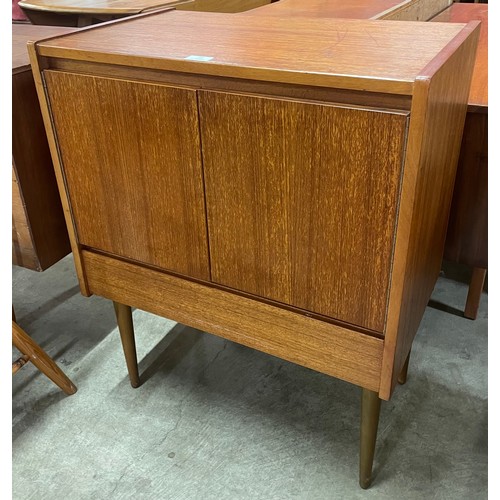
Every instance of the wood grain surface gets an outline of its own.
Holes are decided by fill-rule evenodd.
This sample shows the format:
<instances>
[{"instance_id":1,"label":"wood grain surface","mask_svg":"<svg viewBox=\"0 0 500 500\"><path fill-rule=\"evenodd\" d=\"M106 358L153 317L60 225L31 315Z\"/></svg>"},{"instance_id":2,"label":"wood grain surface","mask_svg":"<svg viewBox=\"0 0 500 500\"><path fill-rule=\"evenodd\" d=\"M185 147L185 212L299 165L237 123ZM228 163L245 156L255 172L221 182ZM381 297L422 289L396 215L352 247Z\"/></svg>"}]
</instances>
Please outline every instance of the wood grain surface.
<instances>
[{"instance_id":1,"label":"wood grain surface","mask_svg":"<svg viewBox=\"0 0 500 500\"><path fill-rule=\"evenodd\" d=\"M473 275L482 277L471 281L465 314L475 318L475 312L479 304L484 276L484 271L488 266L488 4L455 4L432 20L442 22L457 22L475 20L481 21L480 34L470 92L468 111L466 119L448 228L444 257L449 260L480 269L475 269Z\"/></svg>"},{"instance_id":2,"label":"wood grain surface","mask_svg":"<svg viewBox=\"0 0 500 500\"><path fill-rule=\"evenodd\" d=\"M76 272L81 292L84 296L89 296L89 292L80 254L80 246L77 237L67 194L64 177L62 171L58 147L56 140L51 114L49 107L42 74L42 68L45 68L45 62L37 56L35 42L31 41L27 43L27 48L30 58L33 78L40 106L41 113L51 156L65 222L68 234Z\"/></svg>"},{"instance_id":3,"label":"wood grain surface","mask_svg":"<svg viewBox=\"0 0 500 500\"><path fill-rule=\"evenodd\" d=\"M43 122L28 55L27 46L28 41L71 32L71 28L58 28L20 24L12 24L12 151L13 157L12 188L12 260L15 265L38 271L46 269L70 252L70 245Z\"/></svg>"},{"instance_id":4,"label":"wood grain surface","mask_svg":"<svg viewBox=\"0 0 500 500\"><path fill-rule=\"evenodd\" d=\"M40 55L184 72L287 83L364 90L368 88L373 92L412 94L414 80L420 72L464 27L459 24L438 25L434 23L398 23L387 21L374 22L360 20L297 18L293 20L223 14L174 11L145 17L87 30L37 44L37 50ZM199 61L200 57L210 59L206 61Z\"/></svg>"},{"instance_id":5,"label":"wood grain surface","mask_svg":"<svg viewBox=\"0 0 500 500\"><path fill-rule=\"evenodd\" d=\"M27 24L12 24L12 66L13 74L30 69L30 63L27 48L28 41L34 41L49 37L71 32L76 28L51 26L38 26Z\"/></svg>"},{"instance_id":6,"label":"wood grain surface","mask_svg":"<svg viewBox=\"0 0 500 500\"><path fill-rule=\"evenodd\" d=\"M13 202L17 203L13 212L13 264L39 271L45 270L70 252L70 245L62 208L38 99L31 70L28 68L23 71L16 71L12 77L12 151L14 175L16 184L13 194ZM24 228L25 224L29 225L30 245ZM17 198L17 189L21 192Z\"/></svg>"},{"instance_id":7,"label":"wood grain surface","mask_svg":"<svg viewBox=\"0 0 500 500\"><path fill-rule=\"evenodd\" d=\"M475 20L481 21L480 34L469 98L469 111L487 111L488 105L488 4L475 4L455 3L450 7L431 20L437 22L467 22Z\"/></svg>"},{"instance_id":8,"label":"wood grain surface","mask_svg":"<svg viewBox=\"0 0 500 500\"><path fill-rule=\"evenodd\" d=\"M272 16L275 17L314 17L323 18L327 17L334 18L365 19L373 18L380 14L396 7L402 3L402 0L352 0L348 1L342 0L281 0L248 12L244 15L258 15L264 17Z\"/></svg>"},{"instance_id":9,"label":"wood grain surface","mask_svg":"<svg viewBox=\"0 0 500 500\"><path fill-rule=\"evenodd\" d=\"M422 72L422 76L417 81L411 114L403 184L395 251L381 381L380 396L384 399L390 397L406 359L441 268L447 225L463 129L479 31L479 23L472 23L461 36Z\"/></svg>"},{"instance_id":10,"label":"wood grain surface","mask_svg":"<svg viewBox=\"0 0 500 500\"><path fill-rule=\"evenodd\" d=\"M227 13L237 13L251 10L264 5L270 4L271 0L196 0L178 6L178 10Z\"/></svg>"},{"instance_id":11,"label":"wood grain surface","mask_svg":"<svg viewBox=\"0 0 500 500\"><path fill-rule=\"evenodd\" d=\"M40 265L32 237L24 200L22 194L13 166L12 171L12 260L13 264L33 270L40 270Z\"/></svg>"},{"instance_id":12,"label":"wood grain surface","mask_svg":"<svg viewBox=\"0 0 500 500\"><path fill-rule=\"evenodd\" d=\"M281 0L247 13L265 17L269 16L284 17L302 17L366 19L395 19L409 21L426 20L441 11L454 0L329 0Z\"/></svg>"},{"instance_id":13,"label":"wood grain surface","mask_svg":"<svg viewBox=\"0 0 500 500\"><path fill-rule=\"evenodd\" d=\"M453 0L406 0L396 7L380 14L375 18L380 19L384 19L396 21L428 21L433 17L451 4L452 4Z\"/></svg>"},{"instance_id":14,"label":"wood grain surface","mask_svg":"<svg viewBox=\"0 0 500 500\"><path fill-rule=\"evenodd\" d=\"M45 76L66 179L79 241L83 244L200 279L209 279L208 255L198 127L196 93L192 90L113 79L46 71Z\"/></svg>"},{"instance_id":15,"label":"wood grain surface","mask_svg":"<svg viewBox=\"0 0 500 500\"><path fill-rule=\"evenodd\" d=\"M144 79L159 73L193 87L173 89L166 85L45 71L66 179L59 173L59 186L67 182L79 234L86 235L79 242L131 260L78 248L82 275L90 292L167 317L376 391L382 399L389 399L412 343L439 270L478 31L477 25L302 18L288 19L176 11L113 24L38 43L36 49L43 69L57 61L110 71L137 71ZM144 174L165 156L196 162L195 180L182 195L176 211L193 214L196 245L182 249L191 258L194 250L201 273L177 270L186 263L177 255L173 268L157 257L152 234L167 234L164 225L149 233L141 231L152 207L163 209L164 200L149 192L165 179ZM290 99L198 90L201 122L197 123L196 82L214 86L224 79L235 87L240 81L264 86L268 94L300 88L321 87L348 96L365 94L374 97L374 107L392 101L382 95L404 96L404 109L372 111L314 102L294 103ZM332 309L337 319L385 334L385 339L287 309L150 268L149 264L206 281L208 268L204 207L191 207L185 200L202 199L200 146L204 153L209 228L214 278L250 294L259 293L303 307ZM171 134L177 126L188 130L181 148L195 147L178 155L179 139ZM256 264L256 276L239 270L246 258ZM405 152L406 110L411 95L413 99ZM117 213L102 227L100 212ZM370 277L358 287L350 281L361 275ZM319 287L317 296L304 293L312 284ZM81 191L90 200L75 208ZM404 159L403 183L398 184L402 155ZM183 162L173 170L192 174ZM337 295L324 293L323 280ZM79 134L76 122L92 133ZM395 242L392 238L394 219L398 221ZM81 231L80 224L87 216L87 230ZM302 210L315 215L301 220ZM340 178L346 188L335 190ZM370 306L358 293L369 295ZM168 234L158 248L170 243ZM331 239L317 236L326 231ZM307 271L299 276L298 265ZM195 137L201 131L202 145ZM218 232L226 239L217 242Z\"/></svg>"},{"instance_id":16,"label":"wood grain surface","mask_svg":"<svg viewBox=\"0 0 500 500\"><path fill-rule=\"evenodd\" d=\"M324 102L328 103L343 104L350 106L373 107L384 109L409 111L411 107L411 95L405 95L370 92L363 92L351 90L279 83L183 73L172 72L143 68L61 59L43 59L49 68L65 72L84 73L107 77L129 79L147 82L157 82L175 86L188 87L206 90L254 94Z\"/></svg>"},{"instance_id":17,"label":"wood grain surface","mask_svg":"<svg viewBox=\"0 0 500 500\"><path fill-rule=\"evenodd\" d=\"M201 92L199 97L212 273L212 281L240 290L315 312L380 332L384 329L400 175L404 149L407 118L404 112L393 113L215 92Z\"/></svg>"},{"instance_id":18,"label":"wood grain surface","mask_svg":"<svg viewBox=\"0 0 500 500\"><path fill-rule=\"evenodd\" d=\"M76 386L72 382L59 367L51 357L14 321L12 321L12 343L24 356L25 362L29 361L35 365L38 369L58 386L68 395L74 394L77 390Z\"/></svg>"},{"instance_id":19,"label":"wood grain surface","mask_svg":"<svg viewBox=\"0 0 500 500\"><path fill-rule=\"evenodd\" d=\"M90 289L95 294L154 313L278 357L361 386L378 392L383 341L373 337L246 298L135 265L83 250L82 255Z\"/></svg>"},{"instance_id":20,"label":"wood grain surface","mask_svg":"<svg viewBox=\"0 0 500 500\"><path fill-rule=\"evenodd\" d=\"M444 257L448 260L461 263L472 267L487 268L488 264L488 114L468 112L465 125L456 179L446 241Z\"/></svg>"},{"instance_id":21,"label":"wood grain surface","mask_svg":"<svg viewBox=\"0 0 500 500\"><path fill-rule=\"evenodd\" d=\"M76 13L99 14L136 14L148 10L172 6L182 2L184 0L21 0L18 5L23 9L29 10L44 11L55 13Z\"/></svg>"}]
</instances>

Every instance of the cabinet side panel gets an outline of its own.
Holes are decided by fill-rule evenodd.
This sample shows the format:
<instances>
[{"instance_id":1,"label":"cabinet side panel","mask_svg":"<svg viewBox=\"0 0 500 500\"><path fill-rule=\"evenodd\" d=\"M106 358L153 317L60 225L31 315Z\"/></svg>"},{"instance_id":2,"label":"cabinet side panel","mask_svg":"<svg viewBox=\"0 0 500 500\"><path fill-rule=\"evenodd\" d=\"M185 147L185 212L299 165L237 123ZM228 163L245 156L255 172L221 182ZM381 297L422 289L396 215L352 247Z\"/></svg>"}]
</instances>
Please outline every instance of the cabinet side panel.
<instances>
[{"instance_id":1,"label":"cabinet side panel","mask_svg":"<svg viewBox=\"0 0 500 500\"><path fill-rule=\"evenodd\" d=\"M201 279L209 279L208 256L200 151L196 93L192 90L138 82L50 71L45 71L48 93L73 215L81 244Z\"/></svg>"},{"instance_id":2,"label":"cabinet side panel","mask_svg":"<svg viewBox=\"0 0 500 500\"><path fill-rule=\"evenodd\" d=\"M465 117L478 33L477 28L454 52L443 55L443 62L432 75L423 77L416 82L411 118L396 242L395 256L386 334L380 396L384 399L389 398L410 349L439 274L443 253L448 220Z\"/></svg>"},{"instance_id":3,"label":"cabinet side panel","mask_svg":"<svg viewBox=\"0 0 500 500\"><path fill-rule=\"evenodd\" d=\"M398 193L407 121L406 113L395 113L235 94L200 91L200 109L212 271L212 277L215 282L240 290L329 316L379 332L384 328Z\"/></svg>"}]
</instances>

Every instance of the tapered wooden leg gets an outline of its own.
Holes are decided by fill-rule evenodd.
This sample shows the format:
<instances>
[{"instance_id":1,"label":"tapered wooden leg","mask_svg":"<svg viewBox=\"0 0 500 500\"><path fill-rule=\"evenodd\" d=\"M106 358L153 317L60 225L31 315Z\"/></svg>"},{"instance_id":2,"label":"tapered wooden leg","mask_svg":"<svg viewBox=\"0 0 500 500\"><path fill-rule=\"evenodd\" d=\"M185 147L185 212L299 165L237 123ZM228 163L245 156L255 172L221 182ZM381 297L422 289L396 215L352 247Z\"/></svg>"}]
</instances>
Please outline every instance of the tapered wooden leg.
<instances>
[{"instance_id":1,"label":"tapered wooden leg","mask_svg":"<svg viewBox=\"0 0 500 500\"><path fill-rule=\"evenodd\" d=\"M77 390L76 386L71 381L57 365L38 344L31 339L31 337L13 321L12 324L12 344L24 355L20 359L26 361L30 361L43 373L67 394L72 396Z\"/></svg>"},{"instance_id":2,"label":"tapered wooden leg","mask_svg":"<svg viewBox=\"0 0 500 500\"><path fill-rule=\"evenodd\" d=\"M408 369L411 352L411 349L407 356L405 363L398 377L398 383L402 385L406 384L407 379Z\"/></svg>"},{"instance_id":3,"label":"tapered wooden leg","mask_svg":"<svg viewBox=\"0 0 500 500\"><path fill-rule=\"evenodd\" d=\"M467 318L472 319L476 319L480 301L481 295L483 288L485 280L486 274L486 269L478 268L473 268L473 272L469 286L468 294L465 308L464 315Z\"/></svg>"},{"instance_id":4,"label":"tapered wooden leg","mask_svg":"<svg viewBox=\"0 0 500 500\"><path fill-rule=\"evenodd\" d=\"M370 486L372 478L372 470L376 440L379 420L381 401L377 393L366 389L362 389L361 414L360 451L360 458L359 481L361 488L366 489Z\"/></svg>"},{"instance_id":5,"label":"tapered wooden leg","mask_svg":"<svg viewBox=\"0 0 500 500\"><path fill-rule=\"evenodd\" d=\"M136 348L131 307L115 302L113 302L119 330L124 353L125 357L131 385L135 388L140 387L140 381L137 362Z\"/></svg>"}]
</instances>

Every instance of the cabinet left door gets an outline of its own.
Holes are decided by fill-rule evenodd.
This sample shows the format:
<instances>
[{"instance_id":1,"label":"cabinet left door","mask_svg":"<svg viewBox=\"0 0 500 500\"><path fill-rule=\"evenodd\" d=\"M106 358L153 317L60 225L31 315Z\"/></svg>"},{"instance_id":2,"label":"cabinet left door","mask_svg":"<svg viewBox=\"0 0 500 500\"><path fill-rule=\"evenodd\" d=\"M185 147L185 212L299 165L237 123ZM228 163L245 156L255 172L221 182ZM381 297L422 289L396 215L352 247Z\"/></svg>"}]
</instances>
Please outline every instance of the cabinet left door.
<instances>
[{"instance_id":1,"label":"cabinet left door","mask_svg":"<svg viewBox=\"0 0 500 500\"><path fill-rule=\"evenodd\" d=\"M210 279L196 91L188 88L180 88L159 84L47 70L44 74L63 172L79 244L188 276L205 280Z\"/></svg>"}]
</instances>

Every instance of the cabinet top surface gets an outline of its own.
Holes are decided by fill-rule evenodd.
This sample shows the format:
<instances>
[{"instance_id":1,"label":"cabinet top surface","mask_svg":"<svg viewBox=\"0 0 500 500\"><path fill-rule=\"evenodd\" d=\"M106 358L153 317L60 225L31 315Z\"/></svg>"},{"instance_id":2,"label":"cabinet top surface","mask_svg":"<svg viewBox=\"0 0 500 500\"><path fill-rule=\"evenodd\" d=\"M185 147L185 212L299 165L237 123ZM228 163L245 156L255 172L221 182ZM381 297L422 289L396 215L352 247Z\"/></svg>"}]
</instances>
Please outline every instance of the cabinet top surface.
<instances>
[{"instance_id":1,"label":"cabinet top surface","mask_svg":"<svg viewBox=\"0 0 500 500\"><path fill-rule=\"evenodd\" d=\"M183 0L21 0L19 4L22 7L30 10L47 11L62 13L72 13L76 12L81 13L122 14L130 14L139 13L149 9L159 8L165 6L170 6L181 3Z\"/></svg>"},{"instance_id":2,"label":"cabinet top surface","mask_svg":"<svg viewBox=\"0 0 500 500\"><path fill-rule=\"evenodd\" d=\"M473 30L475 26L460 24L353 20L349 19L286 18L243 15L171 11L134 18L96 27L38 43L38 53L44 56L227 77L404 94L411 95L416 77L427 74L427 66L445 59L456 41Z\"/></svg>"},{"instance_id":3,"label":"cabinet top surface","mask_svg":"<svg viewBox=\"0 0 500 500\"><path fill-rule=\"evenodd\" d=\"M477 20L481 21L480 33L474 69L469 97L469 107L479 107L484 109L488 108L488 4L470 4L454 3L453 5L431 20L441 22L459 23L468 22L472 20Z\"/></svg>"},{"instance_id":4,"label":"cabinet top surface","mask_svg":"<svg viewBox=\"0 0 500 500\"><path fill-rule=\"evenodd\" d=\"M18 72L28 69L30 66L29 56L27 50L27 42L31 40L33 41L53 36L61 35L76 30L76 28L66 27L49 26L22 24L12 24L12 68L14 72Z\"/></svg>"}]
</instances>

